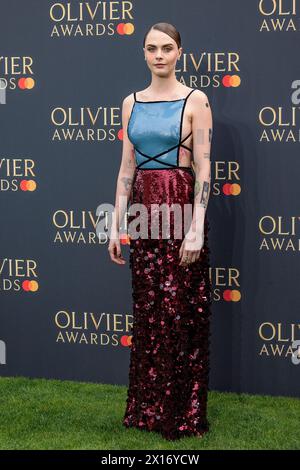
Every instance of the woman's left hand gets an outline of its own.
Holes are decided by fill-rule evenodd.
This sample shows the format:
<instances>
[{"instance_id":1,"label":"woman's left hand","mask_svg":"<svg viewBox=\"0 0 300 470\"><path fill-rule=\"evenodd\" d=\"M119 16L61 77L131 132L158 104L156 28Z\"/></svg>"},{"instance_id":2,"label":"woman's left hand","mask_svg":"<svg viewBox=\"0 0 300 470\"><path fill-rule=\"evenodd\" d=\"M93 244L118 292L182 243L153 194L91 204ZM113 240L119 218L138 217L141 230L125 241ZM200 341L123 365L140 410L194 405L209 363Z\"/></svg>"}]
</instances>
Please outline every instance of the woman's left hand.
<instances>
[{"instance_id":1,"label":"woman's left hand","mask_svg":"<svg viewBox=\"0 0 300 470\"><path fill-rule=\"evenodd\" d=\"M179 253L180 261L179 266L186 266L194 262L199 259L204 242L204 235L203 230L199 232L188 232L183 241L180 248Z\"/></svg>"}]
</instances>

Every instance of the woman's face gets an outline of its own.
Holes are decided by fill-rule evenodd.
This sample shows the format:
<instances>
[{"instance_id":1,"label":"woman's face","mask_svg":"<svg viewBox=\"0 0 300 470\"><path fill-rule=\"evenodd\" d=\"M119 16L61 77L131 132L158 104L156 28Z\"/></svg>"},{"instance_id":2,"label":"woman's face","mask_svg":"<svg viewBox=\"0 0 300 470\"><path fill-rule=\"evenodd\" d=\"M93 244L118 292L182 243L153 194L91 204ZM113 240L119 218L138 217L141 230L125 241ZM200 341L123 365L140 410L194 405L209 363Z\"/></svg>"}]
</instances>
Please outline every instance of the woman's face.
<instances>
[{"instance_id":1,"label":"woman's face","mask_svg":"<svg viewBox=\"0 0 300 470\"><path fill-rule=\"evenodd\" d=\"M161 76L165 76L170 74L170 72L173 72L176 66L177 59L180 57L182 48L178 49L176 42L168 35L162 32L155 30L151 30L147 36L144 49L145 56L149 69L155 74ZM158 67L157 64L162 64L162 66Z\"/></svg>"}]
</instances>

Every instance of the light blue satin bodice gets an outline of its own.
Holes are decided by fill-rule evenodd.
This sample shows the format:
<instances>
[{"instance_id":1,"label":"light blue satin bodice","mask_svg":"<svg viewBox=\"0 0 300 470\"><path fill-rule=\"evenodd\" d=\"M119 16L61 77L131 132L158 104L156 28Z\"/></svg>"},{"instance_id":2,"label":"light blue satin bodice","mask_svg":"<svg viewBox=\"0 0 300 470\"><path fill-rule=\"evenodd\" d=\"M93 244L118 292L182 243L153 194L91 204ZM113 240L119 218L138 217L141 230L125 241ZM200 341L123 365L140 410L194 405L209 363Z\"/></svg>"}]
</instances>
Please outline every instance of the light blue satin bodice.
<instances>
[{"instance_id":1,"label":"light blue satin bodice","mask_svg":"<svg viewBox=\"0 0 300 470\"><path fill-rule=\"evenodd\" d=\"M134 93L134 103L128 124L127 131L128 137L134 147L136 163L137 168L150 169L177 168L179 165L179 157L180 145L191 151L193 151L182 143L192 134L192 132L181 141L182 126L185 106L189 95L195 90L193 89L185 98L169 101L152 101L144 102L136 100L136 94Z\"/></svg>"}]
</instances>

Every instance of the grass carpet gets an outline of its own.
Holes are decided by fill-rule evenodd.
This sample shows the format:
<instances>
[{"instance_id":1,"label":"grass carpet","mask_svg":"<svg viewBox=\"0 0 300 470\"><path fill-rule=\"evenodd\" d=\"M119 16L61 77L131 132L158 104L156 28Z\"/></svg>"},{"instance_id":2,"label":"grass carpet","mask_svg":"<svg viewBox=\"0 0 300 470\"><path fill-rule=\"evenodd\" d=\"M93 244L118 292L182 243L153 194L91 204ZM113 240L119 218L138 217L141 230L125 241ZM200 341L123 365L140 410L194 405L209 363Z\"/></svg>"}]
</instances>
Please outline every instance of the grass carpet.
<instances>
[{"instance_id":1,"label":"grass carpet","mask_svg":"<svg viewBox=\"0 0 300 470\"><path fill-rule=\"evenodd\" d=\"M128 389L124 386L41 379L32 379L21 377L1 377L0 382L0 449L69 449L124 450L133 449L154 450L245 449L300 449L299 425L300 411L300 399L294 398L229 393L210 391L208 402L208 417L210 424L210 432L200 439L196 437L186 437L174 442L167 441L154 432L147 432L132 428L128 429L123 426L122 421Z\"/></svg>"}]
</instances>

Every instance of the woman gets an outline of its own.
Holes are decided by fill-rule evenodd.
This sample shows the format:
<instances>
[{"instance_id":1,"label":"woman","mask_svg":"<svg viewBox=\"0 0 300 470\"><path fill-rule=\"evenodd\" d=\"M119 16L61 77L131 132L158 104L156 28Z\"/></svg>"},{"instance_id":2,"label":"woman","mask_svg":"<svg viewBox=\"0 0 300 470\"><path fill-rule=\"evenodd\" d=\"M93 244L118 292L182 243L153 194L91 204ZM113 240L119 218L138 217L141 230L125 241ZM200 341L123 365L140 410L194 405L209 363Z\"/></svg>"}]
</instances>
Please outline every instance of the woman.
<instances>
[{"instance_id":1,"label":"woman","mask_svg":"<svg viewBox=\"0 0 300 470\"><path fill-rule=\"evenodd\" d=\"M128 397L123 424L127 427L136 427L143 430L160 432L162 436L169 440L195 435L200 437L210 429L207 417L207 401L209 362L209 324L211 297L211 287L209 275L209 249L207 243L208 222L206 212L210 191L210 153L212 130L212 116L208 99L204 92L184 86L175 77L176 64L182 53L180 35L174 27L167 23L158 23L150 28L144 39L144 55L153 78L150 87L140 92L135 92L124 99L122 110L123 132L123 155L117 185L115 209L109 251L112 261L121 264L125 263L120 247L119 228L127 209L126 202L143 205L149 218L143 221L144 226L150 229L151 221L157 229L157 204L177 204L183 211L186 206L193 207L187 231L179 228L182 237L175 236L178 221L172 213L166 237L159 226L159 236L145 238L130 236L130 267L132 271L133 306L133 322ZM130 225L136 218L131 214L129 218Z\"/></svg>"}]
</instances>

